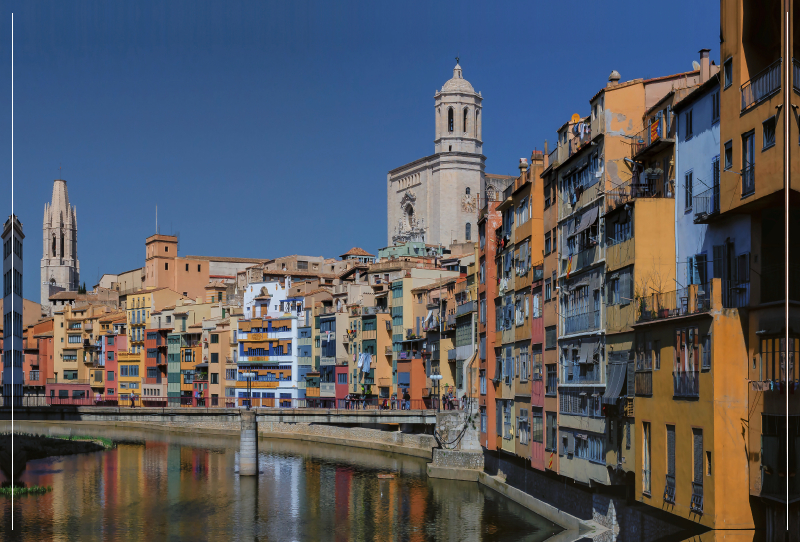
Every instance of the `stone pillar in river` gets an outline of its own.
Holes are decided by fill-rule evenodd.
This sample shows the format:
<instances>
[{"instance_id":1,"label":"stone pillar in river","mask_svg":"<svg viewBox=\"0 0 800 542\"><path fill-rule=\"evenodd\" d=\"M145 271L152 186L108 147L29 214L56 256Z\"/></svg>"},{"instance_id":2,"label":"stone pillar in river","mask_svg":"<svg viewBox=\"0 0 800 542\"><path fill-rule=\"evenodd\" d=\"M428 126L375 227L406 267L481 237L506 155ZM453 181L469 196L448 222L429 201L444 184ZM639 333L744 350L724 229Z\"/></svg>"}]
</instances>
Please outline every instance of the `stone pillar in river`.
<instances>
[{"instance_id":1,"label":"stone pillar in river","mask_svg":"<svg viewBox=\"0 0 800 542\"><path fill-rule=\"evenodd\" d=\"M239 469L240 475L244 475L253 476L258 475L258 436L256 415L255 412L243 410L241 413L241 429L240 446Z\"/></svg>"}]
</instances>

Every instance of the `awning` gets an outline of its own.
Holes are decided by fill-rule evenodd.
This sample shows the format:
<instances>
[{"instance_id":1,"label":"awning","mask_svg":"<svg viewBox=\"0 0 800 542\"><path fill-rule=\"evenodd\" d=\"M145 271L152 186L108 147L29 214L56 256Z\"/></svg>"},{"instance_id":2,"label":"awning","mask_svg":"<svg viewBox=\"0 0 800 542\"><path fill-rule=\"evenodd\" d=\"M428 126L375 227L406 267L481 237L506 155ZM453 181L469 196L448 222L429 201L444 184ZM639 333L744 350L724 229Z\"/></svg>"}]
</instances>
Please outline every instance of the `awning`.
<instances>
[{"instance_id":1,"label":"awning","mask_svg":"<svg viewBox=\"0 0 800 542\"><path fill-rule=\"evenodd\" d=\"M627 371L627 364L623 363L615 363L613 364L609 364L608 380L605 392L603 396L603 403L608 404L612 404L616 402L619 397L622 387L625 382Z\"/></svg>"},{"instance_id":2,"label":"awning","mask_svg":"<svg viewBox=\"0 0 800 542\"><path fill-rule=\"evenodd\" d=\"M203 368L208 368L208 363L204 363L199 363L194 366L196 369Z\"/></svg>"},{"instance_id":3,"label":"awning","mask_svg":"<svg viewBox=\"0 0 800 542\"><path fill-rule=\"evenodd\" d=\"M609 363L623 363L627 362L631 360L630 350L620 350L618 351L614 351L609 354Z\"/></svg>"},{"instance_id":4,"label":"awning","mask_svg":"<svg viewBox=\"0 0 800 542\"><path fill-rule=\"evenodd\" d=\"M598 212L599 208L600 207L596 206L584 213L579 224L576 228L568 237L572 237L580 233L588 228L596 222L598 218Z\"/></svg>"}]
</instances>

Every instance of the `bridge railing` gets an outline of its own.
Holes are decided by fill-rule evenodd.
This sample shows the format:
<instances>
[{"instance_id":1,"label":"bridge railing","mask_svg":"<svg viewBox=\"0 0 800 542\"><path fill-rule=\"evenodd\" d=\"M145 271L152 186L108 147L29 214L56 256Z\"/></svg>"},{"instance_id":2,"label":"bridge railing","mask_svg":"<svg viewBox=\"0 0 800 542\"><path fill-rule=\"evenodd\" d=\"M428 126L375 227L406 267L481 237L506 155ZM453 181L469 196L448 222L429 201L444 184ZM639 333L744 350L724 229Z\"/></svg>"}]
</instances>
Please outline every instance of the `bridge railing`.
<instances>
[{"instance_id":1,"label":"bridge railing","mask_svg":"<svg viewBox=\"0 0 800 542\"><path fill-rule=\"evenodd\" d=\"M438 397L433 396L423 399L412 399L405 401L387 398L353 396L343 399L311 397L307 398L241 397L160 397L135 395L135 396L108 398L104 396L63 397L51 396L22 396L14 407L114 407L120 410L134 408L181 408L210 410L224 408L247 408L248 404L253 409L307 409L354 410L463 410L464 406L458 399L440 401ZM11 406L2 404L4 398L0 397L0 407Z\"/></svg>"}]
</instances>

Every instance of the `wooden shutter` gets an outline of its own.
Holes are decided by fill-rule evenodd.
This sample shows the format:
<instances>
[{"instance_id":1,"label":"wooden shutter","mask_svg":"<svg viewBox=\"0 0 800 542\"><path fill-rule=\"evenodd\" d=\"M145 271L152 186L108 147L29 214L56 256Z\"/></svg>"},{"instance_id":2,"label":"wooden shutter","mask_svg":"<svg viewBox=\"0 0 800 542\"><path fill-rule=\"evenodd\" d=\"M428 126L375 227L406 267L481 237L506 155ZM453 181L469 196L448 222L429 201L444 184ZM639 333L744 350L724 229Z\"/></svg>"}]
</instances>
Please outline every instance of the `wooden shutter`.
<instances>
[{"instance_id":1,"label":"wooden shutter","mask_svg":"<svg viewBox=\"0 0 800 542\"><path fill-rule=\"evenodd\" d=\"M703 480L703 436L702 429L693 428L692 432L693 432L693 480L695 483L702 484Z\"/></svg>"},{"instance_id":2,"label":"wooden shutter","mask_svg":"<svg viewBox=\"0 0 800 542\"><path fill-rule=\"evenodd\" d=\"M671 425L667 425L667 475L674 477L675 475L675 426Z\"/></svg>"}]
</instances>

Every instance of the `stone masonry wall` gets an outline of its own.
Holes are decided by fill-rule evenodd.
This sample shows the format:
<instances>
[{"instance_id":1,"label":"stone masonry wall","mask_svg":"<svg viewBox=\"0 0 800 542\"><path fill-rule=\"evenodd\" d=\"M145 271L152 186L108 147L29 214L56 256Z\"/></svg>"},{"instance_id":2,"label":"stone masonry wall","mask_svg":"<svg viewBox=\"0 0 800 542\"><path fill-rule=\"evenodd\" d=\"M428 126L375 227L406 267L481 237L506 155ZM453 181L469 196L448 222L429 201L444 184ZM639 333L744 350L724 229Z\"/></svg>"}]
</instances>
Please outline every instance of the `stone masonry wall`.
<instances>
[{"instance_id":1,"label":"stone masonry wall","mask_svg":"<svg viewBox=\"0 0 800 542\"><path fill-rule=\"evenodd\" d=\"M447 467L451 468L483 470L483 455L478 453L455 451L451 450L433 449L433 458L432 465L439 467Z\"/></svg>"}]
</instances>

